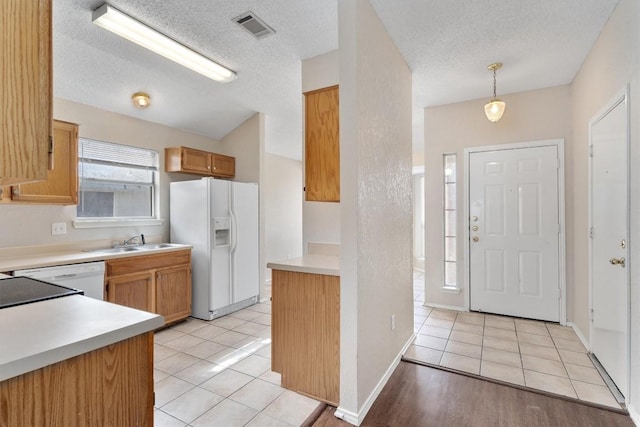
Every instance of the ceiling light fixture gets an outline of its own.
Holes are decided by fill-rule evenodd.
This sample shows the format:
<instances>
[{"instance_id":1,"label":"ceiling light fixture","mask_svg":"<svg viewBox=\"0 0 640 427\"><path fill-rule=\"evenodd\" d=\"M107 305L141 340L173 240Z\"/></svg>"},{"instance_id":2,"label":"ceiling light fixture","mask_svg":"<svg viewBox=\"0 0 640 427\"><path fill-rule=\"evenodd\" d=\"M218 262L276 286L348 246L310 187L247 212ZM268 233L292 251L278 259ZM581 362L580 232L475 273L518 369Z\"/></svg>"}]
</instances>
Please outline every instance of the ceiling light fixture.
<instances>
[{"instance_id":1,"label":"ceiling light fixture","mask_svg":"<svg viewBox=\"0 0 640 427\"><path fill-rule=\"evenodd\" d=\"M236 79L236 73L199 54L170 38L105 3L93 12L92 22L122 37L199 73L218 82L228 82Z\"/></svg>"},{"instance_id":2,"label":"ceiling light fixture","mask_svg":"<svg viewBox=\"0 0 640 427\"><path fill-rule=\"evenodd\" d=\"M485 113L488 120L492 122L496 122L500 120L504 113L506 106L505 102L501 101L502 100L496 98L496 71L502 67L502 63L497 62L490 64L487 68L493 72L493 97L484 107Z\"/></svg>"},{"instance_id":3,"label":"ceiling light fixture","mask_svg":"<svg viewBox=\"0 0 640 427\"><path fill-rule=\"evenodd\" d=\"M134 106L139 109L146 109L150 104L151 103L149 95L143 92L138 92L133 94L131 98Z\"/></svg>"}]
</instances>

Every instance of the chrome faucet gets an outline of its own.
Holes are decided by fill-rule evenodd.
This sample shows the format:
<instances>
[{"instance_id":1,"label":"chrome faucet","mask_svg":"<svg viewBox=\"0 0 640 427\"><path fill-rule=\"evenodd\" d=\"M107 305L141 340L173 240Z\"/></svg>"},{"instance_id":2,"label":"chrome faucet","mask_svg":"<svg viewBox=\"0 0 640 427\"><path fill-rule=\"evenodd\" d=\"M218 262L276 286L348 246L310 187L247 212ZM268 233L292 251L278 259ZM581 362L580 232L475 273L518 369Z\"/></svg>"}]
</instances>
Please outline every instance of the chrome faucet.
<instances>
[{"instance_id":1,"label":"chrome faucet","mask_svg":"<svg viewBox=\"0 0 640 427\"><path fill-rule=\"evenodd\" d=\"M143 234L139 234L141 235L135 235L128 239L123 242L123 246L126 246L134 244L133 242L137 240L136 246L137 245L143 245L147 242L145 242L145 238Z\"/></svg>"}]
</instances>

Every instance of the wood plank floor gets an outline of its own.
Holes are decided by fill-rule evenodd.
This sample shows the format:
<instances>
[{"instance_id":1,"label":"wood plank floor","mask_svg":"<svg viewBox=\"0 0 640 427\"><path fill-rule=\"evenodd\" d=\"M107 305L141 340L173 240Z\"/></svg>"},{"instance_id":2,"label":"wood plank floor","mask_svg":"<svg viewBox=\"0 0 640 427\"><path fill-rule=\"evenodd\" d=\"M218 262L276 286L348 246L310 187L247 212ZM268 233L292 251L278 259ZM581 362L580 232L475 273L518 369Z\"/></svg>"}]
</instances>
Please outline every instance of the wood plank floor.
<instances>
[{"instance_id":1,"label":"wood plank floor","mask_svg":"<svg viewBox=\"0 0 640 427\"><path fill-rule=\"evenodd\" d=\"M629 416L540 394L407 362L401 362L367 415L362 426L401 426L406 427L449 426L453 427L484 426L579 427L601 427L634 426ZM335 408L327 407L312 426L317 427L342 427L350 425L334 417Z\"/></svg>"}]
</instances>

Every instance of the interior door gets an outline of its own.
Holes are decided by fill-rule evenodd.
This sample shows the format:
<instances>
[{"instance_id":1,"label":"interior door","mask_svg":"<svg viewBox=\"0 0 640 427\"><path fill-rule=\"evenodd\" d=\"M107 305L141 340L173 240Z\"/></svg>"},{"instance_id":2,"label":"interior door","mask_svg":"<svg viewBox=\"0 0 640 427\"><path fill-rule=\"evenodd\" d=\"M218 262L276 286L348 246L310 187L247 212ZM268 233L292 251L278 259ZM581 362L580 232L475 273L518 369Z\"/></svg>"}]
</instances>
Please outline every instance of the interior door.
<instances>
[{"instance_id":1,"label":"interior door","mask_svg":"<svg viewBox=\"0 0 640 427\"><path fill-rule=\"evenodd\" d=\"M592 221L591 258L592 302L593 315L592 320L592 351L624 395L627 389L628 321L628 235L627 140L627 124L628 116L625 96L617 101L607 113L591 124L591 217Z\"/></svg>"},{"instance_id":2,"label":"interior door","mask_svg":"<svg viewBox=\"0 0 640 427\"><path fill-rule=\"evenodd\" d=\"M477 152L470 152L469 157L469 229L470 309L480 311L557 322L560 316L559 293L559 252L558 149L556 145Z\"/></svg>"}]
</instances>

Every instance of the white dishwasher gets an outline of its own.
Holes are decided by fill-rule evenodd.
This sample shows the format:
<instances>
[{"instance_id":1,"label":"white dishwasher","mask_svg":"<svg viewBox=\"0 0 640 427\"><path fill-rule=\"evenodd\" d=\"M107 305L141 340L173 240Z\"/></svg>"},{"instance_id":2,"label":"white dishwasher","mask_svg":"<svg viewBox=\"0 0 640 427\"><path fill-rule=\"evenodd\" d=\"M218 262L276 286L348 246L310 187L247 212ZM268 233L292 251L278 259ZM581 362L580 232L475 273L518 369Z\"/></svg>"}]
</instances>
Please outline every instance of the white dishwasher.
<instances>
[{"instance_id":1,"label":"white dishwasher","mask_svg":"<svg viewBox=\"0 0 640 427\"><path fill-rule=\"evenodd\" d=\"M103 261L86 263L65 265L50 267L46 267L14 271L14 276L24 276L63 286L79 289L84 291L84 295L96 299L103 300L104 278L105 264Z\"/></svg>"}]
</instances>

